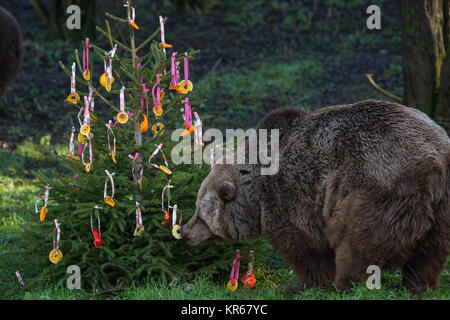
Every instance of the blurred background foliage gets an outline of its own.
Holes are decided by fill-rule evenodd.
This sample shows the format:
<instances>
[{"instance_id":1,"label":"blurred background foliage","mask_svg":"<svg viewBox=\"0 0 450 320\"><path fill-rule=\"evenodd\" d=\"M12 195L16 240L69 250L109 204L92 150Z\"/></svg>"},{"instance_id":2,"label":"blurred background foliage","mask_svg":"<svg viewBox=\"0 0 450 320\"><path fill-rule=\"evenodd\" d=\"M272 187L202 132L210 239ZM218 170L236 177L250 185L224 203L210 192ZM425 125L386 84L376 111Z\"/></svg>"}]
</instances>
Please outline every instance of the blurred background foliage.
<instances>
[{"instance_id":1,"label":"blurred background foliage","mask_svg":"<svg viewBox=\"0 0 450 320\"><path fill-rule=\"evenodd\" d=\"M268 110L287 105L313 109L328 105L349 103L368 98L385 98L372 89L364 77L365 73L373 73L379 85L397 95L402 95L401 36L400 1L362 0L341 1L323 0L277 0L229 1L203 0L151 1L135 0L136 18L141 31L137 33L138 42L146 38L146 31L158 27L158 15L167 16L166 31L168 43L176 43L180 49L199 48L200 53L190 67L195 87L206 102L200 106L200 115L204 117L206 127L252 127ZM53 144L64 142L61 137L73 123L73 117L62 102L70 88L64 75L57 64L57 60L70 61L74 60L73 47L82 43L73 36L78 31L67 31L64 18L69 16L63 8L56 12L63 37L53 34L27 0L2 0L2 5L16 17L24 35L24 64L17 80L0 100L0 142L12 147L30 137L37 143L41 134L51 134ZM82 25L89 20L104 25L103 13L106 8L116 14L124 16L124 8L121 1L98 0L94 1L38 0L50 13L55 3L80 3L82 10ZM369 4L379 4L383 9L382 30L368 30L365 25L367 15L365 11ZM80 36L96 37L96 43L106 46L106 39L102 36L85 30ZM119 34L119 40L126 41L127 31L113 23L113 33ZM96 10L87 10L83 5L95 3ZM101 61L94 61L94 68L103 68Z\"/></svg>"}]
</instances>

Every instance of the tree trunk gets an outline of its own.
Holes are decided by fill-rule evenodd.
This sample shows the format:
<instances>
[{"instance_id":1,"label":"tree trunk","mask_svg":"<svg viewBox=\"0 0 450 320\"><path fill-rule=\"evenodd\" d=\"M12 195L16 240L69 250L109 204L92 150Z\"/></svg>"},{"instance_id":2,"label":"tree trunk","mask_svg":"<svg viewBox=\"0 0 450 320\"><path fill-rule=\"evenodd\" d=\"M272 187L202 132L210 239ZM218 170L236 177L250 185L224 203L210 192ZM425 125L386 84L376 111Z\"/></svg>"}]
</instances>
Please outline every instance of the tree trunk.
<instances>
[{"instance_id":1,"label":"tree trunk","mask_svg":"<svg viewBox=\"0 0 450 320\"><path fill-rule=\"evenodd\" d=\"M450 136L450 51L449 49L445 60L441 69L440 87L437 101L436 120L437 123L444 127L447 132Z\"/></svg>"},{"instance_id":2,"label":"tree trunk","mask_svg":"<svg viewBox=\"0 0 450 320\"><path fill-rule=\"evenodd\" d=\"M436 119L437 122L446 129L447 133L450 133L450 0L445 0L444 5L444 41L446 49L446 54L442 64L440 76L440 83L438 96L437 100Z\"/></svg>"},{"instance_id":3,"label":"tree trunk","mask_svg":"<svg viewBox=\"0 0 450 320\"><path fill-rule=\"evenodd\" d=\"M449 52L450 34L450 0L402 0L403 48L404 102L408 106L419 108L446 128L449 133L450 111L450 56Z\"/></svg>"}]
</instances>

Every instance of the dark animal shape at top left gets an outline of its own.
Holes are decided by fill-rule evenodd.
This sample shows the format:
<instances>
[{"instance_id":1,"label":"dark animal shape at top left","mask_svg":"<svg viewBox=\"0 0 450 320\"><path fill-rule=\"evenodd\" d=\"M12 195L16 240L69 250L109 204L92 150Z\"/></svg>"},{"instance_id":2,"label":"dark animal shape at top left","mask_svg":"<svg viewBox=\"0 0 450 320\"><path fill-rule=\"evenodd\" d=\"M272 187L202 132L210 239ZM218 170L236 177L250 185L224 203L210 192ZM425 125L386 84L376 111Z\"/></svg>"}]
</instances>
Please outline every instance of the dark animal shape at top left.
<instances>
[{"instance_id":1,"label":"dark animal shape at top left","mask_svg":"<svg viewBox=\"0 0 450 320\"><path fill-rule=\"evenodd\" d=\"M15 18L4 8L0 7L0 97L3 95L7 87L14 81L22 63L22 56L23 52L22 47L22 35L18 24Z\"/></svg>"}]
</instances>

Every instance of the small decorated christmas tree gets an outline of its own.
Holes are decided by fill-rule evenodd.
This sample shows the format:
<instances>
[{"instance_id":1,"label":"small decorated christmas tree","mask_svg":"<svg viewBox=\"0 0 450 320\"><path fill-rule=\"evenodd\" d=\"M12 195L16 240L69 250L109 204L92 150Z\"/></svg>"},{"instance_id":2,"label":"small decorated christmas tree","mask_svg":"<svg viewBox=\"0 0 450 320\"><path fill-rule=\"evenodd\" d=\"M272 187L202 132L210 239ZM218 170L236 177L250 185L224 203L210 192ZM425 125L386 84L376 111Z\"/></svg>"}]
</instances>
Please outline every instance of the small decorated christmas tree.
<instances>
[{"instance_id":1,"label":"small decorated christmas tree","mask_svg":"<svg viewBox=\"0 0 450 320\"><path fill-rule=\"evenodd\" d=\"M202 148L200 120L195 112L195 124L191 114L191 107L200 101L192 97L193 85L188 72L189 62L197 51L178 53L164 39L164 19L160 18L160 28L137 47L133 33L140 32L131 0L126 2L127 20L106 13L108 18L129 25L130 47L111 36L108 20L104 31L97 26L97 30L109 39L110 49L101 48L86 40L83 44L82 60L75 49L76 61L68 68L60 62L61 67L71 77L71 90L66 99L66 107L75 108L74 115L78 114L79 127L71 129L69 151L63 162L68 171L51 177L41 176L41 185L46 186L43 204L36 203L37 224L25 226L24 240L29 251L45 260L42 276L50 275L53 282L64 280L68 265L80 266L83 288L105 288L145 278L173 280L191 276L196 272L204 270L214 274L226 270L234 252L231 246L210 245L194 248L180 240L179 226L193 214L198 186L208 172L197 165L174 165L170 158L171 150L177 142L170 141L174 129L184 129L181 135L196 135L194 148ZM102 72L93 68L92 54L98 54L104 61ZM101 119L97 110L108 106L112 112L107 122ZM154 40L160 33L161 42Z\"/></svg>"}]
</instances>

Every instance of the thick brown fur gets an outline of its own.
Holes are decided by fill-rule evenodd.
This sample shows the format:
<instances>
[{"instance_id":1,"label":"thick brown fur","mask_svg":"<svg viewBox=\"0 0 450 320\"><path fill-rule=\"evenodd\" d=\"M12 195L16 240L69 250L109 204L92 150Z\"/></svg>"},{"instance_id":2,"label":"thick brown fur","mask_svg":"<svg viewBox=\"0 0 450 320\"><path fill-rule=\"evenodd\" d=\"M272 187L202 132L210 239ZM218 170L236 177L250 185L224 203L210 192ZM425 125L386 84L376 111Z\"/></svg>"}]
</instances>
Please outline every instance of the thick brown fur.
<instances>
[{"instance_id":1,"label":"thick brown fur","mask_svg":"<svg viewBox=\"0 0 450 320\"><path fill-rule=\"evenodd\" d=\"M14 80L22 64L22 38L20 29L14 17L7 11L0 6L0 98L6 89Z\"/></svg>"},{"instance_id":2,"label":"thick brown fur","mask_svg":"<svg viewBox=\"0 0 450 320\"><path fill-rule=\"evenodd\" d=\"M196 215L183 227L183 236L195 245L210 239L231 239L248 240L262 235L276 250L297 275L304 287L336 285L341 291L350 288L352 283L367 279L367 266L377 265L383 268L401 268L403 273L402 283L413 293L421 293L428 287L435 289L450 254L450 141L445 131L421 112L398 104L380 101L364 101L353 105L335 106L308 113L290 108L277 110L263 119L257 128L280 128L280 170L274 175L260 175L260 165L215 165L202 185L198 197Z\"/></svg>"}]
</instances>

